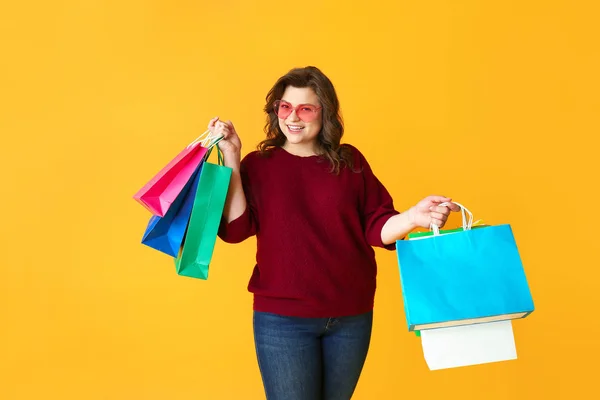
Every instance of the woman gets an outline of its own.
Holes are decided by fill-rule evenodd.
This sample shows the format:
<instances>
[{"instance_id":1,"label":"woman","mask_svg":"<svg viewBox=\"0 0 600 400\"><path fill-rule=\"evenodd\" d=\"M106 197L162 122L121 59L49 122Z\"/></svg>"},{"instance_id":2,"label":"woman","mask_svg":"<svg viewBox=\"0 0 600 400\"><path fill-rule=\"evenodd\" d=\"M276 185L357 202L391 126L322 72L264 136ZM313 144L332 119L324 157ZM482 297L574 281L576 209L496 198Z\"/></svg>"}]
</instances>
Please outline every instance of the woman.
<instances>
[{"instance_id":1,"label":"woman","mask_svg":"<svg viewBox=\"0 0 600 400\"><path fill-rule=\"evenodd\" d=\"M438 206L452 200L442 196L428 196L402 214L395 210L391 196L374 174L365 158L357 148L340 142L344 132L337 95L331 81L316 67L292 69L277 81L266 97L266 139L240 162L241 141L232 123L211 119L208 129L225 137L219 144L227 164L233 172L219 235L226 243L238 243L254 235L257 239L256 263L248 288L254 295L254 335L258 362L267 398L275 400L327 400L350 399L355 389L369 348L376 283L376 264L373 246L394 250L395 242L417 227L444 226L450 211L459 211L456 205Z\"/></svg>"}]
</instances>

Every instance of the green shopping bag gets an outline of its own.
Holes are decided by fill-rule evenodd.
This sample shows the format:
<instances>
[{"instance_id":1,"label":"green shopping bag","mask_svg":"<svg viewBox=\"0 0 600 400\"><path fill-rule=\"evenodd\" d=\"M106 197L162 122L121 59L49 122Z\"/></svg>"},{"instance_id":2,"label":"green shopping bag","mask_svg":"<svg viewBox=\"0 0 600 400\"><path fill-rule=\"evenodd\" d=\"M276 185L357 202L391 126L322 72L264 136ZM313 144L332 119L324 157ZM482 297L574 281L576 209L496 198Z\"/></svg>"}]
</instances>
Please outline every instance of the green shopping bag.
<instances>
[{"instance_id":1,"label":"green shopping bag","mask_svg":"<svg viewBox=\"0 0 600 400\"><path fill-rule=\"evenodd\" d=\"M178 275L206 280L208 276L208 272L226 199L232 173L232 169L223 165L223 156L218 146L218 165L204 161L200 176L192 211L181 251L175 260L176 270ZM209 151L207 158L211 155Z\"/></svg>"},{"instance_id":2,"label":"green shopping bag","mask_svg":"<svg viewBox=\"0 0 600 400\"><path fill-rule=\"evenodd\" d=\"M424 231L412 232L408 234L408 239L411 240L428 237L434 235L433 231ZM438 231L440 235L452 233L460 232L464 231L464 228L457 228L453 229L442 229ZM481 224L475 225L475 223L472 227L472 229L482 228L485 227L489 227L489 225Z\"/></svg>"}]
</instances>

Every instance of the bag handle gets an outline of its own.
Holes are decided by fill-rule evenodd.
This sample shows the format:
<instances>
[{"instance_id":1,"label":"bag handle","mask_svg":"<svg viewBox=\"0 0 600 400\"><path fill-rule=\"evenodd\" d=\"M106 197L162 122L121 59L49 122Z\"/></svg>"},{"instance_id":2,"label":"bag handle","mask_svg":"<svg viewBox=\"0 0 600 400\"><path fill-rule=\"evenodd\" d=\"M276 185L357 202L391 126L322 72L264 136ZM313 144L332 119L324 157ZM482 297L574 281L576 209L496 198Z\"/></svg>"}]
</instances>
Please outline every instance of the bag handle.
<instances>
[{"instance_id":1,"label":"bag handle","mask_svg":"<svg viewBox=\"0 0 600 400\"><path fill-rule=\"evenodd\" d=\"M224 156L222 151L217 145L218 153L218 165L224 166Z\"/></svg>"},{"instance_id":2,"label":"bag handle","mask_svg":"<svg viewBox=\"0 0 600 400\"><path fill-rule=\"evenodd\" d=\"M457 205L461 208L462 219L463 225L463 230L471 230L473 223L473 214L465 207L461 204L457 202L451 202ZM439 227L431 222L430 227L433 232L434 237L435 236L439 235ZM438 205L440 206L446 206L450 204L450 202L445 202ZM467 222L467 213L469 215L469 219Z\"/></svg>"},{"instance_id":3,"label":"bag handle","mask_svg":"<svg viewBox=\"0 0 600 400\"><path fill-rule=\"evenodd\" d=\"M209 149L219 142L224 136L213 136L211 130L207 130L204 132L188 145L187 148L194 146L198 143L200 143L202 147Z\"/></svg>"},{"instance_id":4,"label":"bag handle","mask_svg":"<svg viewBox=\"0 0 600 400\"><path fill-rule=\"evenodd\" d=\"M217 145L223 138L224 137L220 137L211 145L206 154L204 160L207 161L211 154L213 149L215 148L217 149L218 161L218 165L224 166L224 156L221 150Z\"/></svg>"}]
</instances>

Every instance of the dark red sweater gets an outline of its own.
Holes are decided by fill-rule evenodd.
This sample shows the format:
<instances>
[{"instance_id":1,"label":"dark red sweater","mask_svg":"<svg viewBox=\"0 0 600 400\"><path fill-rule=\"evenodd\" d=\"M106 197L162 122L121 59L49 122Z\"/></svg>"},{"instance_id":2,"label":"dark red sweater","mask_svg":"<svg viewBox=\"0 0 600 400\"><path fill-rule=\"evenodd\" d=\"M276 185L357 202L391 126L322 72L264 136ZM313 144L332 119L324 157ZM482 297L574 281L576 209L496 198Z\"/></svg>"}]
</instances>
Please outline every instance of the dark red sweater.
<instances>
[{"instance_id":1,"label":"dark red sweater","mask_svg":"<svg viewBox=\"0 0 600 400\"><path fill-rule=\"evenodd\" d=\"M257 236L256 264L247 290L254 293L254 310L298 317L337 317L368 312L373 308L377 269L373 246L394 250L395 244L384 246L381 240L382 227L390 217L398 213L394 208L391 196L373 173L364 156L355 148L351 146L354 156L354 170L344 167L339 175L329 172L329 162L317 156L307 157L296 156L280 148L273 149L267 158L254 151L241 160L241 175L248 206L242 216L228 224L222 223L219 232L220 238L229 243L238 243L253 235Z\"/></svg>"}]
</instances>

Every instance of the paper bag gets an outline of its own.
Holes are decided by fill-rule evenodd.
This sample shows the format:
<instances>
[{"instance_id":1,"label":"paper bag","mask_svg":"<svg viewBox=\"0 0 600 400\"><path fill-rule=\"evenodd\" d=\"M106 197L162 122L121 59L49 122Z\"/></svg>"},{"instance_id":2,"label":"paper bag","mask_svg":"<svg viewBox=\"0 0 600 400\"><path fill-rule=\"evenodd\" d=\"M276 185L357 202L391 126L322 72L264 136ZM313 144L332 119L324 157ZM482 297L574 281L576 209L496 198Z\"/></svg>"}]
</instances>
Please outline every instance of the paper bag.
<instances>
[{"instance_id":1,"label":"paper bag","mask_svg":"<svg viewBox=\"0 0 600 400\"><path fill-rule=\"evenodd\" d=\"M195 197L200 175L200 171L203 164L201 163L192 176L192 178L186 185L167 212L164 217L154 216L151 217L142 239L142 243L174 258L178 256L189 222Z\"/></svg>"},{"instance_id":2,"label":"paper bag","mask_svg":"<svg viewBox=\"0 0 600 400\"><path fill-rule=\"evenodd\" d=\"M528 283L513 233L510 225L486 226L472 229L472 218L467 222L465 214L468 210L461 206L463 213L463 229L455 232L440 234L439 230L432 226L433 235L411 240L399 240L396 244L405 312L409 331L456 326L521 318L525 317L535 310Z\"/></svg>"},{"instance_id":3,"label":"paper bag","mask_svg":"<svg viewBox=\"0 0 600 400\"><path fill-rule=\"evenodd\" d=\"M133 197L136 200L154 215L164 217L166 213L185 186L189 182L192 175L206 156L209 149L221 139L212 137L209 131L207 131L184 149L174 158L137 192Z\"/></svg>"},{"instance_id":4,"label":"paper bag","mask_svg":"<svg viewBox=\"0 0 600 400\"><path fill-rule=\"evenodd\" d=\"M209 268L226 199L232 172L231 168L223 166L222 156L219 150L219 164L215 164L205 161L202 167L191 216L181 253L175 261L176 270L179 275L207 280Z\"/></svg>"}]
</instances>

